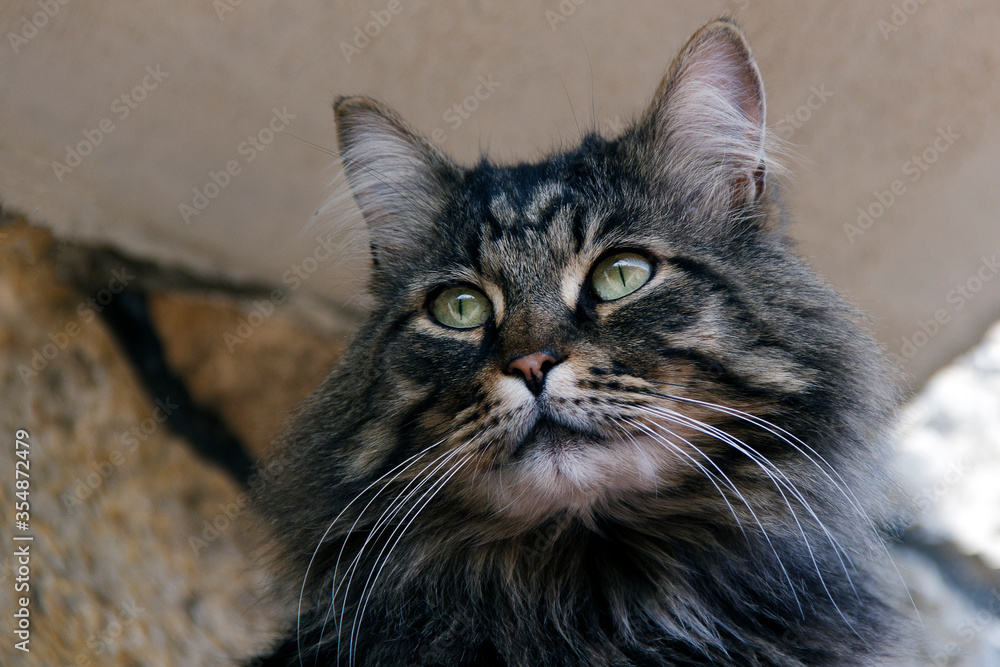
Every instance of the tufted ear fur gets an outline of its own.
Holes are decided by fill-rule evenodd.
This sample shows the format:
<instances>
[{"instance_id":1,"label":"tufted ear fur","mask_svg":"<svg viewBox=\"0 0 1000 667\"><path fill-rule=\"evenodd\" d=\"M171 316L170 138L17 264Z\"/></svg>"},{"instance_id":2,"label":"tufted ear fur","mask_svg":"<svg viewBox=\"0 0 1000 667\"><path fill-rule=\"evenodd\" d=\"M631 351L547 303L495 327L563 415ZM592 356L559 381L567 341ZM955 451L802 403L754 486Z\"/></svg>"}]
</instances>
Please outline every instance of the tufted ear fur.
<instances>
[{"instance_id":1,"label":"tufted ear fur","mask_svg":"<svg viewBox=\"0 0 1000 667\"><path fill-rule=\"evenodd\" d=\"M697 194L698 204L718 214L756 202L764 193L766 165L765 150L765 101L761 77L744 35L736 25L727 19L720 19L705 26L694 35L678 56L665 76L643 121L652 154L649 159L661 177L683 192Z\"/></svg>"},{"instance_id":2,"label":"tufted ear fur","mask_svg":"<svg viewBox=\"0 0 1000 667\"><path fill-rule=\"evenodd\" d=\"M340 152L348 182L354 197L370 229L373 258L376 267L399 264L421 252L422 240L427 238L450 188L459 178L459 171L451 161L420 135L411 129L393 110L374 100L364 97L339 98L334 106Z\"/></svg>"}]
</instances>

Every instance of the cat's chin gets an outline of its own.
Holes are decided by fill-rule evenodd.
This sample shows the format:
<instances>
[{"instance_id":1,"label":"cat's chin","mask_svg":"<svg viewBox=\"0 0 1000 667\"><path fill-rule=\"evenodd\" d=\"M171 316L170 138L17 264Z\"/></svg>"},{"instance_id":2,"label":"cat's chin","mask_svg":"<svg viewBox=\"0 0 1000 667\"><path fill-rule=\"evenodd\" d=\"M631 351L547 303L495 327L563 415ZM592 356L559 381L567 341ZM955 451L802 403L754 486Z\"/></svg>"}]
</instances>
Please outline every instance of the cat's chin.
<instances>
[{"instance_id":1,"label":"cat's chin","mask_svg":"<svg viewBox=\"0 0 1000 667\"><path fill-rule=\"evenodd\" d=\"M654 492L672 477L678 466L676 458L670 455L659 445L642 437L610 437L569 428L547 420L541 420L527 435L516 449L508 463L491 471L490 497L497 503L496 509L509 517L530 521L543 521L556 513L567 512L583 515L590 515L599 507L636 493Z\"/></svg>"}]
</instances>

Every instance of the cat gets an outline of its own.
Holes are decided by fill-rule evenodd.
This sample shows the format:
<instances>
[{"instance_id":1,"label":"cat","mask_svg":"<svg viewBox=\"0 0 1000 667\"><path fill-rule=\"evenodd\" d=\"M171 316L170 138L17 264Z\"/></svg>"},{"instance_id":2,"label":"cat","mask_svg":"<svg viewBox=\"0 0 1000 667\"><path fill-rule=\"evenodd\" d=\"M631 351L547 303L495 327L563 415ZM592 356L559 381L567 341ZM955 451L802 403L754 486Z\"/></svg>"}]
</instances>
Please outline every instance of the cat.
<instances>
[{"instance_id":1,"label":"cat","mask_svg":"<svg viewBox=\"0 0 1000 667\"><path fill-rule=\"evenodd\" d=\"M296 622L258 665L897 665L907 653L907 621L891 571L882 528L892 519L884 440L899 399L892 371L876 343L857 325L858 314L794 255L768 151L762 78L743 33L732 21L720 18L699 30L677 56L644 114L616 137L586 136L577 148L534 164L457 166L384 104L359 96L335 102L339 147L348 183L370 231L372 313L331 375L299 409L255 483L254 499L280 545L282 571L298 599Z\"/></svg>"}]
</instances>

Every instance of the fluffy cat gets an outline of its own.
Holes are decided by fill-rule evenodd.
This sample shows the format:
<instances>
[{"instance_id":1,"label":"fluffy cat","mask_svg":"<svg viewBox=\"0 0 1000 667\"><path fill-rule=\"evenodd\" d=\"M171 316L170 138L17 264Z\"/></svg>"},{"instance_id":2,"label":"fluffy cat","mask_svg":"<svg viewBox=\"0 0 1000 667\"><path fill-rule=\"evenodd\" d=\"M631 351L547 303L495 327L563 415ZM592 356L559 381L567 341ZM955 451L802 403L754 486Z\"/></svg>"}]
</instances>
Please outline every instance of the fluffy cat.
<instances>
[{"instance_id":1,"label":"fluffy cat","mask_svg":"<svg viewBox=\"0 0 1000 667\"><path fill-rule=\"evenodd\" d=\"M674 62L645 113L618 137L587 136L577 148L532 165L458 167L386 106L364 97L342 98L335 105L339 144L349 184L371 232L373 310L351 347L323 385L302 405L256 485L257 502L281 544L283 570L299 597L297 621L263 664L422 665L898 665L904 627L878 527L887 520L883 443L898 397L879 347L854 323L855 313L792 253L765 154L765 104L760 74L742 32L726 19L697 31Z\"/></svg>"}]
</instances>

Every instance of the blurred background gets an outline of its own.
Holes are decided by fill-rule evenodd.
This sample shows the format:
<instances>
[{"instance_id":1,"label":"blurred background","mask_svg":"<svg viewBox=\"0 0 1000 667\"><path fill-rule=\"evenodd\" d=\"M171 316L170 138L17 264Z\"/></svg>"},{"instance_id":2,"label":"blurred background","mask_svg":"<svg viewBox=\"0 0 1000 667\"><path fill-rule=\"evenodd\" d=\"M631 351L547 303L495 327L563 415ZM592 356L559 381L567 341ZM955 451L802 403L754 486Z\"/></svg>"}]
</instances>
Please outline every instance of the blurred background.
<instances>
[{"instance_id":1,"label":"blurred background","mask_svg":"<svg viewBox=\"0 0 1000 667\"><path fill-rule=\"evenodd\" d=\"M768 123L789 173L781 185L801 252L814 268L870 316L869 328L901 368L910 403L901 420L899 446L907 531L898 557L930 628L936 665L1000 665L1000 484L1000 333L985 333L1000 317L1000 7L989 0L797 3L772 1L457 0L446 5L422 0L247 2L241 0L105 3L88 0L7 0L0 9L0 386L3 441L20 428L32 433L34 562L32 655L0 652L16 664L219 664L265 645L285 611L253 602L268 576L256 566L241 482L292 406L320 382L362 316L367 265L356 212L315 216L331 192L342 190L330 106L337 95L364 94L381 97L458 161L536 159L594 130L613 135L644 108L676 52L699 26L730 14L745 28L765 81ZM14 498L4 482L0 598L7 624L13 596L10 542ZM0 468L13 469L14 451L5 445Z\"/></svg>"}]
</instances>

